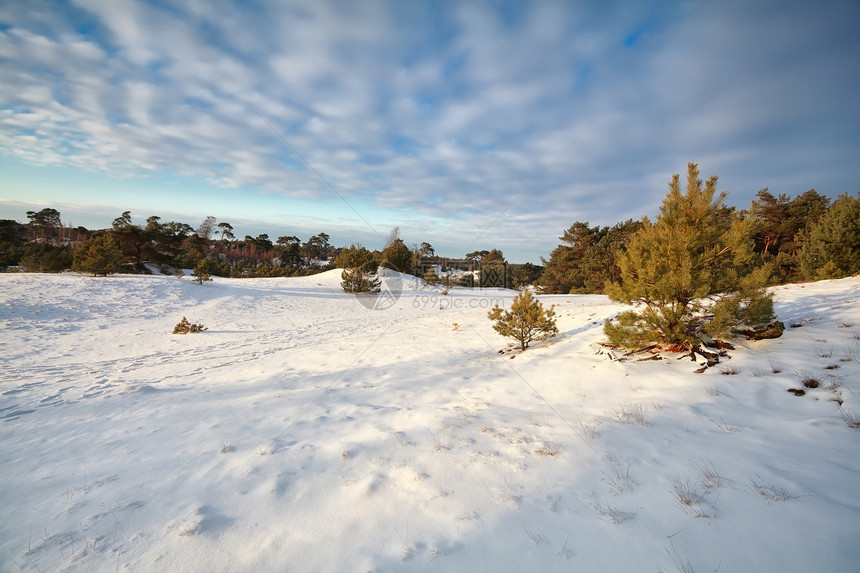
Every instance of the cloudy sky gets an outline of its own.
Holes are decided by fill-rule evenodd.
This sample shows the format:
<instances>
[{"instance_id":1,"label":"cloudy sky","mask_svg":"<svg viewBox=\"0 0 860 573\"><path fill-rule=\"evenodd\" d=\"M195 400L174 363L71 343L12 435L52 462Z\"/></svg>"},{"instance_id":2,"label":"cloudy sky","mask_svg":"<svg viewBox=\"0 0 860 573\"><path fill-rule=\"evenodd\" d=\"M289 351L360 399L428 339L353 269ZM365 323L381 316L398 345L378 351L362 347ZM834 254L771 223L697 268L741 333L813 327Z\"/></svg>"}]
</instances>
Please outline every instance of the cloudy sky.
<instances>
[{"instance_id":1,"label":"cloudy sky","mask_svg":"<svg viewBox=\"0 0 860 573\"><path fill-rule=\"evenodd\" d=\"M395 224L408 244L429 241L441 253L455 257L474 250L501 248L512 262L537 261L558 245L558 236L576 220L603 225L656 213L671 176L697 161L704 176L718 174L731 204L745 207L760 187L793 196L812 188L831 197L860 190L860 6L857 1L510 1L258 1L12 0L0 3L0 218L26 220L26 210L57 207L66 223L101 229L127 209L139 224L151 215L196 225L208 214L233 225L238 235L307 236L326 231L336 246L356 242L379 249Z\"/></svg>"}]
</instances>

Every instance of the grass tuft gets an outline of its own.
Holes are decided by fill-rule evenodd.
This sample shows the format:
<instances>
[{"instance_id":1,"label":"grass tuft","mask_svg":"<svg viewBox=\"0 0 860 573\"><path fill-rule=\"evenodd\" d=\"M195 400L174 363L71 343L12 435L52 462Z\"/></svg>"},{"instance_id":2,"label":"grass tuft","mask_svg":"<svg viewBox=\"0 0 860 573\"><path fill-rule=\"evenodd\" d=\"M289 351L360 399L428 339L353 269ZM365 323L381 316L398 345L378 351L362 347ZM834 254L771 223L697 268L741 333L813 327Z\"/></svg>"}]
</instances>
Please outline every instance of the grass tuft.
<instances>
[{"instance_id":1,"label":"grass tuft","mask_svg":"<svg viewBox=\"0 0 860 573\"><path fill-rule=\"evenodd\" d=\"M723 486L724 479L720 475L710 460L698 462L696 468L699 470L699 482L705 490L706 492Z\"/></svg>"},{"instance_id":2,"label":"grass tuft","mask_svg":"<svg viewBox=\"0 0 860 573\"><path fill-rule=\"evenodd\" d=\"M840 405L838 409L843 419L850 428L860 429L860 418L855 411L851 408L846 408Z\"/></svg>"},{"instance_id":3,"label":"grass tuft","mask_svg":"<svg viewBox=\"0 0 860 573\"><path fill-rule=\"evenodd\" d=\"M603 517L609 519L613 524L619 525L629 520L632 516L632 514L623 511L613 504L607 502L595 501L594 506L595 510Z\"/></svg>"},{"instance_id":4,"label":"grass tuft","mask_svg":"<svg viewBox=\"0 0 860 573\"><path fill-rule=\"evenodd\" d=\"M796 370L795 374L803 385L807 388L813 389L818 388L821 384L819 380L810 372L805 370Z\"/></svg>"},{"instance_id":5,"label":"grass tuft","mask_svg":"<svg viewBox=\"0 0 860 573\"><path fill-rule=\"evenodd\" d=\"M757 493L768 501L786 501L796 498L786 488L774 485L773 483L763 479L761 476L756 476L756 478L750 477L750 481L756 493Z\"/></svg>"},{"instance_id":6,"label":"grass tuft","mask_svg":"<svg viewBox=\"0 0 860 573\"><path fill-rule=\"evenodd\" d=\"M629 404L625 404L620 407L615 409L615 418L621 422L646 426L648 425L647 418L644 408L642 404L637 404L633 405Z\"/></svg>"}]
</instances>

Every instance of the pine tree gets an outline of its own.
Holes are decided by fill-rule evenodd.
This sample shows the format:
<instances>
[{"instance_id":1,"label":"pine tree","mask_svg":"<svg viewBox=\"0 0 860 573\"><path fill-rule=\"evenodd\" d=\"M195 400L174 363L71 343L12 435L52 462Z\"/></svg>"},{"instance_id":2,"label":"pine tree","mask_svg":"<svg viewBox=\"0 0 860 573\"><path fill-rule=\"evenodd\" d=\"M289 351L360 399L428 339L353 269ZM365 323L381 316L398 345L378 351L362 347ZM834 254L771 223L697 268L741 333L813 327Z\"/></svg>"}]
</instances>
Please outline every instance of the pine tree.
<instances>
[{"instance_id":1,"label":"pine tree","mask_svg":"<svg viewBox=\"0 0 860 573\"><path fill-rule=\"evenodd\" d=\"M429 285L433 285L440 284L441 281L439 276L435 273L435 268L431 267L423 274L423 281Z\"/></svg>"},{"instance_id":2,"label":"pine tree","mask_svg":"<svg viewBox=\"0 0 860 573\"><path fill-rule=\"evenodd\" d=\"M341 286L344 291L350 293L372 293L379 292L381 287L381 281L377 276L375 271L371 272L368 266L359 267L344 269L341 274L342 280Z\"/></svg>"},{"instance_id":3,"label":"pine tree","mask_svg":"<svg viewBox=\"0 0 860 573\"><path fill-rule=\"evenodd\" d=\"M533 297L530 290L526 289L514 298L510 311L505 311L497 305L488 313L488 317L496 323L492 327L503 336L513 338L519 342L521 350L526 350L531 342L545 339L559 333L555 321L554 306L544 310L542 303Z\"/></svg>"},{"instance_id":4,"label":"pine tree","mask_svg":"<svg viewBox=\"0 0 860 573\"><path fill-rule=\"evenodd\" d=\"M773 263L776 270L775 278L778 283L790 282L802 278L800 274L798 253L803 232L822 217L827 211L831 200L812 189L792 199L782 193L776 198L765 188L758 192L752 207L755 221L753 238L755 243L754 249L762 263Z\"/></svg>"},{"instance_id":5,"label":"pine tree","mask_svg":"<svg viewBox=\"0 0 860 573\"><path fill-rule=\"evenodd\" d=\"M344 269L341 274L342 280L341 287L345 292L354 293L367 293L378 292L381 287L381 282L377 275L378 265L370 251L361 245L352 244L348 247L342 249L335 261L336 267Z\"/></svg>"},{"instance_id":6,"label":"pine tree","mask_svg":"<svg viewBox=\"0 0 860 573\"><path fill-rule=\"evenodd\" d=\"M716 193L717 177L713 175L702 185L697 164L689 163L688 168L686 193L681 192L678 173L674 175L655 224L644 218L642 228L631 237L626 250L618 254L620 281L607 284L606 291L612 300L629 304L642 304L642 310L620 313L616 322L606 321L605 331L611 342L626 347L638 347L651 342L670 347L689 349L697 347L703 331L713 336L726 334L734 324L768 320L773 318L771 297L763 290L770 273L767 267L754 273L746 272L746 266L752 255L752 217L742 218L724 206L726 192Z\"/></svg>"},{"instance_id":7,"label":"pine tree","mask_svg":"<svg viewBox=\"0 0 860 573\"><path fill-rule=\"evenodd\" d=\"M55 246L44 243L30 243L24 247L23 251L20 256L19 265L30 272L61 272L70 268L73 264L73 252L71 248Z\"/></svg>"},{"instance_id":8,"label":"pine tree","mask_svg":"<svg viewBox=\"0 0 860 573\"><path fill-rule=\"evenodd\" d=\"M563 243L553 250L549 260L543 260L545 268L538 281L543 293L568 294L603 293L606 281L617 280L619 272L615 254L623 248L630 236L641 227L641 223L631 219L610 227L589 227L588 222L575 222L560 238Z\"/></svg>"},{"instance_id":9,"label":"pine tree","mask_svg":"<svg viewBox=\"0 0 860 573\"><path fill-rule=\"evenodd\" d=\"M201 285L205 282L210 282L213 280L209 273L210 260L202 258L194 268L192 274L193 279L199 284Z\"/></svg>"},{"instance_id":10,"label":"pine tree","mask_svg":"<svg viewBox=\"0 0 860 573\"><path fill-rule=\"evenodd\" d=\"M383 249L382 254L383 261L381 266L406 274L410 274L413 270L413 255L409 248L401 239L397 238Z\"/></svg>"},{"instance_id":11,"label":"pine tree","mask_svg":"<svg viewBox=\"0 0 860 573\"><path fill-rule=\"evenodd\" d=\"M104 276L118 272L121 268L123 257L122 253L110 235L105 234L91 237L75 249L72 270L84 273L90 273L94 276L100 275Z\"/></svg>"},{"instance_id":12,"label":"pine tree","mask_svg":"<svg viewBox=\"0 0 860 573\"><path fill-rule=\"evenodd\" d=\"M799 256L802 273L808 280L818 280L844 277L860 272L860 192L855 198L846 193L839 197L817 224L812 225L803 236L803 245Z\"/></svg>"}]
</instances>

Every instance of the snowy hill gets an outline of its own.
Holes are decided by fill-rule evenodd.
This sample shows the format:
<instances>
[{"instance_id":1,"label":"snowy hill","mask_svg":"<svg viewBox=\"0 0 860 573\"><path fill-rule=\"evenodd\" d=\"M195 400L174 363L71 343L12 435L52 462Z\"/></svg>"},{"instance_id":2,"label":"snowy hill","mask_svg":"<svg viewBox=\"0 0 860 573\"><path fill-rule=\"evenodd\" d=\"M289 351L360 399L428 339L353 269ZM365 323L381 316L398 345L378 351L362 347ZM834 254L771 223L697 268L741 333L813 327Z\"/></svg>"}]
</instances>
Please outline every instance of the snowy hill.
<instances>
[{"instance_id":1,"label":"snowy hill","mask_svg":"<svg viewBox=\"0 0 860 573\"><path fill-rule=\"evenodd\" d=\"M200 286L183 277L0 274L0 359L0 456L5 484L0 493L0 571L38 571L858 571L860 549L860 432L843 419L860 416L860 278L776 287L776 310L788 327L782 339L738 344L729 359L699 375L690 359L618 362L596 352L603 320L622 309L601 296L541 296L558 308L560 336L523 354L498 354L509 343L495 333L485 313L495 304L509 305L513 291L454 289L446 296L414 283L403 283L383 310L340 291L340 270L289 279L222 279ZM199 334L171 335L182 316L209 329Z\"/></svg>"}]
</instances>

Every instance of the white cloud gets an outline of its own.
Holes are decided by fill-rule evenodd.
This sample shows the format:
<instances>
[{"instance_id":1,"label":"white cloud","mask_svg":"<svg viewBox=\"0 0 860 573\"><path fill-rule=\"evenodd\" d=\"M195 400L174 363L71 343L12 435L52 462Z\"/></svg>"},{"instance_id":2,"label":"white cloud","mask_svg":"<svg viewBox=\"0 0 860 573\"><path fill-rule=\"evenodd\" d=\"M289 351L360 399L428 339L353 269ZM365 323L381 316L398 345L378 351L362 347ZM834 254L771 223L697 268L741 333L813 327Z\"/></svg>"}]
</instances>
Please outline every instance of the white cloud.
<instances>
[{"instance_id":1,"label":"white cloud","mask_svg":"<svg viewBox=\"0 0 860 573\"><path fill-rule=\"evenodd\" d=\"M605 224L655 211L670 175L694 160L749 196L770 180L800 186L778 191L798 194L810 186L844 185L860 176L856 167L858 79L850 70L859 57L857 6L836 1L823 8L797 3L761 6L742 3L643 4L544 3L491 6L481 3L299 2L256 5L248 10L229 2L141 3L130 1L84 0L41 11L0 7L0 151L38 163L66 165L118 175L179 174L247 192L261 190L293 197L332 197L331 191L282 140L281 136L347 199L389 214L397 210L405 220L430 220L455 228L481 227L514 201L493 239L559 234L577 218ZM526 230L543 216L547 230Z\"/></svg>"}]
</instances>

